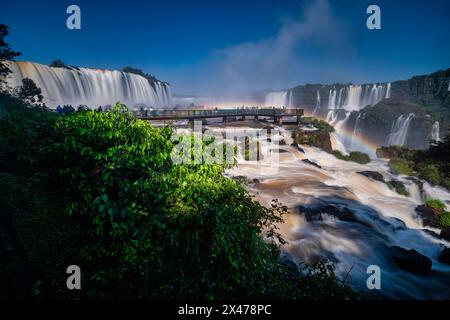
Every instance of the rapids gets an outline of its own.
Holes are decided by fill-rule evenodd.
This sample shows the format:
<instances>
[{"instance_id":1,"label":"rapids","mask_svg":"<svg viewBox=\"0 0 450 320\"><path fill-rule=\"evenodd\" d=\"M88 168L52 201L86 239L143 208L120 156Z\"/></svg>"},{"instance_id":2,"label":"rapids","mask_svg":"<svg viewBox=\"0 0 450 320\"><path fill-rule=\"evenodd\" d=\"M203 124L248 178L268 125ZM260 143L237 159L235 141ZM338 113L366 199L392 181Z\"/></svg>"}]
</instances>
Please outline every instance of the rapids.
<instances>
[{"instance_id":1,"label":"rapids","mask_svg":"<svg viewBox=\"0 0 450 320\"><path fill-rule=\"evenodd\" d=\"M366 272L368 265L378 265L381 269L381 290L372 293L391 298L441 299L450 297L450 266L440 263L437 258L444 245L449 247L450 243L436 237L440 230L423 226L421 221L414 209L428 197L438 198L450 204L450 192L441 188L433 187L425 182L421 192L416 183L403 176L396 176L389 172L387 162L381 159L375 159L365 165L340 160L325 152L313 147L301 146L304 153L291 146L290 132L286 129L282 129L282 138L288 143L280 147L278 168L274 169L254 161L246 161L240 156L237 167L227 170L226 176L245 176L259 183L248 184L248 189L264 205L269 206L272 199L277 199L289 207L289 213L280 228L282 235L289 242L281 248L296 262L305 262L310 264L324 258L333 262L336 267L336 273L340 279L344 279L356 290L367 291L366 281L369 276ZM407 249L413 248L433 261L431 275L422 276L400 270L392 259L390 247L395 245ZM348 208L354 212L356 220L351 221L342 221L330 214L323 214L320 220L306 221L303 210L324 205L330 205L340 208ZM365 170L376 171L382 174L386 180L394 178L404 183L411 196L403 196L388 188L385 183L373 180L357 173ZM300 160L308 159L319 164L321 169Z\"/></svg>"}]
</instances>

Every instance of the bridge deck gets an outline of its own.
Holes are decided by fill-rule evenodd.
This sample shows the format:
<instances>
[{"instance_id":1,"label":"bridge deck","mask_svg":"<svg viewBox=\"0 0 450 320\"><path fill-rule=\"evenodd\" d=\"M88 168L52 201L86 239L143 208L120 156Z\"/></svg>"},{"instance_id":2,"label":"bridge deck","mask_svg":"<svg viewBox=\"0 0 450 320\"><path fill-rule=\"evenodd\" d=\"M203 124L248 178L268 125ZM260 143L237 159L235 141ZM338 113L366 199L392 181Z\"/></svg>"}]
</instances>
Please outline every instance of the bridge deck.
<instances>
[{"instance_id":1,"label":"bridge deck","mask_svg":"<svg viewBox=\"0 0 450 320\"><path fill-rule=\"evenodd\" d=\"M140 111L134 112L137 118L148 120L173 120L186 119L190 120L195 119L215 118L226 117L258 116L265 117L274 117L278 118L286 116L303 116L303 109L295 108L297 109L281 109L263 108L237 109L229 109L207 110L164 110Z\"/></svg>"}]
</instances>

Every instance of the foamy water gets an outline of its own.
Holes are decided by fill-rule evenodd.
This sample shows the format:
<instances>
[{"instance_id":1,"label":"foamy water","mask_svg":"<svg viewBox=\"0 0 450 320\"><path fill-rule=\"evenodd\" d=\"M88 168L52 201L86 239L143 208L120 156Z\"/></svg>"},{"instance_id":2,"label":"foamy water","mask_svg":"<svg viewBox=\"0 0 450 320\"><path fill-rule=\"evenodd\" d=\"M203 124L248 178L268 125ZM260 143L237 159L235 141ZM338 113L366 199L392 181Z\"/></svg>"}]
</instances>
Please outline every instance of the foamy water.
<instances>
[{"instance_id":1,"label":"foamy water","mask_svg":"<svg viewBox=\"0 0 450 320\"><path fill-rule=\"evenodd\" d=\"M417 184L405 177L390 174L386 160L374 160L365 165L340 160L329 154L316 148L302 146L304 153L291 146L290 132L282 128L283 138L287 141L287 146L280 146L279 162L276 170L266 170L257 162L249 162L239 157L237 167L227 171L226 176L245 176L251 179L257 178L261 183L250 184L248 188L262 204L268 206L272 199L278 199L289 208L289 214L284 224L280 226L281 233L288 242L282 249L288 253L294 261L312 263L325 258L335 263L338 278L345 279L356 290L367 290L366 281L368 276L366 272L368 265L378 265L381 269L381 289L378 293L391 298L430 298L437 299L450 298L450 266L438 262L438 256L444 246L450 247L450 243L431 235L429 231L433 231L438 234L439 230L423 226L414 209L428 197L450 202L450 194L447 190L424 183L422 195ZM432 272L427 276L421 276L400 270L392 259L389 247L394 245L407 249L413 248L432 260ZM299 207L313 207L326 204L341 208L350 208L355 214L356 221L352 222L340 220L331 215L322 215L322 220L307 222ZM396 179L404 183L411 196L403 196L388 188L386 184L368 178L356 172L364 170L376 171L382 174L386 180ZM308 159L319 164L321 168L302 162L301 159Z\"/></svg>"}]
</instances>

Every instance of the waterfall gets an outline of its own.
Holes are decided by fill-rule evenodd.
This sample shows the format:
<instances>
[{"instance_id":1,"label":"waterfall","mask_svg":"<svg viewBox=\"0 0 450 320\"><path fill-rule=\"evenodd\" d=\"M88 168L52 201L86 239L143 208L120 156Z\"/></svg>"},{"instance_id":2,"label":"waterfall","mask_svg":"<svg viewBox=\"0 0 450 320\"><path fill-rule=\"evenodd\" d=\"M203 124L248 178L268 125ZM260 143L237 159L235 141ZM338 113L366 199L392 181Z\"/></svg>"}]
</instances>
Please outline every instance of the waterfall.
<instances>
[{"instance_id":1,"label":"waterfall","mask_svg":"<svg viewBox=\"0 0 450 320\"><path fill-rule=\"evenodd\" d=\"M356 118L354 127L351 139L351 143L350 148L352 151L355 147L355 138L357 137L358 131L358 127L360 120L361 116L361 112L360 114L359 112Z\"/></svg>"},{"instance_id":2,"label":"waterfall","mask_svg":"<svg viewBox=\"0 0 450 320\"><path fill-rule=\"evenodd\" d=\"M339 91L337 102L336 106L337 108L341 108L342 106L342 96L343 88L340 88Z\"/></svg>"},{"instance_id":3,"label":"waterfall","mask_svg":"<svg viewBox=\"0 0 450 320\"><path fill-rule=\"evenodd\" d=\"M391 83L388 83L387 86L385 99L389 99L391 94Z\"/></svg>"},{"instance_id":4,"label":"waterfall","mask_svg":"<svg viewBox=\"0 0 450 320\"><path fill-rule=\"evenodd\" d=\"M410 123L414 117L414 113L411 113L407 115L400 115L394 122L392 126L390 134L388 135L388 139L387 144L390 145L405 145L409 127Z\"/></svg>"},{"instance_id":5,"label":"waterfall","mask_svg":"<svg viewBox=\"0 0 450 320\"><path fill-rule=\"evenodd\" d=\"M328 111L326 118L326 122L331 123L329 124L334 125L336 123L338 115L338 112L334 109L332 109Z\"/></svg>"},{"instance_id":6,"label":"waterfall","mask_svg":"<svg viewBox=\"0 0 450 320\"><path fill-rule=\"evenodd\" d=\"M288 102L287 106L290 107L294 106L293 105L293 99L292 90L289 90L289 95Z\"/></svg>"},{"instance_id":7,"label":"waterfall","mask_svg":"<svg viewBox=\"0 0 450 320\"><path fill-rule=\"evenodd\" d=\"M359 110L360 108L361 95L362 91L362 87L360 86L350 85L352 86L347 87L347 97L346 101L344 105L344 109L351 111L354 110Z\"/></svg>"},{"instance_id":8,"label":"waterfall","mask_svg":"<svg viewBox=\"0 0 450 320\"><path fill-rule=\"evenodd\" d=\"M12 88L20 86L23 78L31 78L41 90L44 97L44 102L51 107L68 104L75 106L82 104L95 108L101 105L111 105L119 101L124 103L131 107L141 105L160 107L166 107L170 105L171 101L169 86L165 83L158 81L151 83L144 77L134 74L117 71L83 68L57 68L51 67L41 64L29 62L10 62L9 65L12 73L8 79L8 85Z\"/></svg>"},{"instance_id":9,"label":"waterfall","mask_svg":"<svg viewBox=\"0 0 450 320\"><path fill-rule=\"evenodd\" d=\"M341 95L341 91L339 94L338 101L336 105L337 108L342 107L348 111L358 111L367 106L373 106L381 101L386 98L390 98L390 88L391 86L389 82L388 84L358 85L350 85L345 88L346 92L346 98L344 103L342 105Z\"/></svg>"},{"instance_id":10,"label":"waterfall","mask_svg":"<svg viewBox=\"0 0 450 320\"><path fill-rule=\"evenodd\" d=\"M337 93L335 89L330 89L329 94L328 105L328 109L336 109L336 93Z\"/></svg>"},{"instance_id":11,"label":"waterfall","mask_svg":"<svg viewBox=\"0 0 450 320\"><path fill-rule=\"evenodd\" d=\"M319 110L321 105L321 101L319 89L317 90L316 99L316 104L315 108L313 112L313 115L315 115L318 110Z\"/></svg>"},{"instance_id":12,"label":"waterfall","mask_svg":"<svg viewBox=\"0 0 450 320\"><path fill-rule=\"evenodd\" d=\"M288 92L286 91L280 91L276 92L269 92L266 96L265 102L265 106L270 107L285 107L288 103Z\"/></svg>"},{"instance_id":13,"label":"waterfall","mask_svg":"<svg viewBox=\"0 0 450 320\"><path fill-rule=\"evenodd\" d=\"M440 140L440 130L439 121L435 121L432 126L431 136L431 140L434 141L439 142Z\"/></svg>"}]
</instances>

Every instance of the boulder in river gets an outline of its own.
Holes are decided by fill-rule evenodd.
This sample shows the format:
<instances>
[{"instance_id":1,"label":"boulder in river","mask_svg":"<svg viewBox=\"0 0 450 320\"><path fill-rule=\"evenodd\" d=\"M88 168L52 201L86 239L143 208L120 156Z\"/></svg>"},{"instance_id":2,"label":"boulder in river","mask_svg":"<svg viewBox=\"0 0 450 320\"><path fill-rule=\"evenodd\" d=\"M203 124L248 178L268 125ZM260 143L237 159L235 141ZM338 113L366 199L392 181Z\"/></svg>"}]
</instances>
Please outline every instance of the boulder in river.
<instances>
[{"instance_id":1,"label":"boulder in river","mask_svg":"<svg viewBox=\"0 0 450 320\"><path fill-rule=\"evenodd\" d=\"M321 205L323 206L311 207L302 207L304 206L299 207L299 211L304 214L307 221L322 220L322 214L325 214L333 216L342 221L351 222L356 222L358 221L354 212L346 207L341 209L335 206L331 205Z\"/></svg>"},{"instance_id":2,"label":"boulder in river","mask_svg":"<svg viewBox=\"0 0 450 320\"><path fill-rule=\"evenodd\" d=\"M442 263L444 263L450 265L450 248L444 248L441 252L438 258L438 260Z\"/></svg>"},{"instance_id":3,"label":"boulder in river","mask_svg":"<svg viewBox=\"0 0 450 320\"><path fill-rule=\"evenodd\" d=\"M449 241L450 241L450 227L446 227L442 229L440 235L441 238L446 240Z\"/></svg>"},{"instance_id":4,"label":"boulder in river","mask_svg":"<svg viewBox=\"0 0 450 320\"><path fill-rule=\"evenodd\" d=\"M421 218L423 222L423 225L432 227L439 228L439 213L437 209L424 205L420 205L415 208L415 210Z\"/></svg>"},{"instance_id":5,"label":"boulder in river","mask_svg":"<svg viewBox=\"0 0 450 320\"><path fill-rule=\"evenodd\" d=\"M409 250L396 246L392 246L392 257L394 261L400 269L416 274L421 275L427 275L431 271L432 263L431 259L421 254L414 249Z\"/></svg>"},{"instance_id":6,"label":"boulder in river","mask_svg":"<svg viewBox=\"0 0 450 320\"><path fill-rule=\"evenodd\" d=\"M382 174L376 171L360 171L362 172L357 172L357 173L365 176L371 179L385 183L383 182L385 182L384 178Z\"/></svg>"},{"instance_id":7,"label":"boulder in river","mask_svg":"<svg viewBox=\"0 0 450 320\"><path fill-rule=\"evenodd\" d=\"M317 163L308 159L302 159L301 161L314 166L321 169L322 167Z\"/></svg>"}]
</instances>

